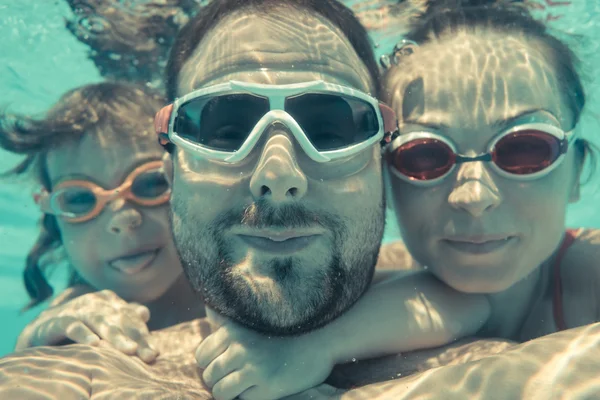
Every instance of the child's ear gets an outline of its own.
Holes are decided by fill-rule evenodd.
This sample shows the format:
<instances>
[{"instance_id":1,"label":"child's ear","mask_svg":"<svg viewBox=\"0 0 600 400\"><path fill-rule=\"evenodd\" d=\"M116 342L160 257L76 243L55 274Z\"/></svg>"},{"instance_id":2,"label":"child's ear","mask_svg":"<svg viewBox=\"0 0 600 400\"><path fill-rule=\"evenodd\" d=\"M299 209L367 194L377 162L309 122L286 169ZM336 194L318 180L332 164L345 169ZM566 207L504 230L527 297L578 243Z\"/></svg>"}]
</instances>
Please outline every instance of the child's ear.
<instances>
[{"instance_id":1,"label":"child's ear","mask_svg":"<svg viewBox=\"0 0 600 400\"><path fill-rule=\"evenodd\" d=\"M172 158L170 154L165 152L164 156L162 157L164 172L165 170L165 175L169 185L172 186L173 182L173 162Z\"/></svg>"}]
</instances>

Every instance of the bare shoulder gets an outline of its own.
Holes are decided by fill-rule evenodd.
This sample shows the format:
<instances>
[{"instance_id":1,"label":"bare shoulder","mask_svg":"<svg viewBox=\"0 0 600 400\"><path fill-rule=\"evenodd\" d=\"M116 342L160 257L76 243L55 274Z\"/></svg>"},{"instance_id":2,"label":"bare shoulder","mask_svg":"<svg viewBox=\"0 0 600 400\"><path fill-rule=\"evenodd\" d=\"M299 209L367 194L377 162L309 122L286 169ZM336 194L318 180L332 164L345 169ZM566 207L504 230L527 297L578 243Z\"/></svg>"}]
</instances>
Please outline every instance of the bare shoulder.
<instances>
[{"instance_id":1,"label":"bare shoulder","mask_svg":"<svg viewBox=\"0 0 600 400\"><path fill-rule=\"evenodd\" d=\"M563 292L564 305L567 310L566 315L568 325L575 326L594 322L598 320L599 312L598 313L600 286L600 229L582 229L578 233L574 242L567 251L561 263L561 277Z\"/></svg>"},{"instance_id":2,"label":"bare shoulder","mask_svg":"<svg viewBox=\"0 0 600 400\"><path fill-rule=\"evenodd\" d=\"M385 244L381 247L376 268L378 269L399 270L419 270L421 267L411 255L402 241L399 240Z\"/></svg>"}]
</instances>

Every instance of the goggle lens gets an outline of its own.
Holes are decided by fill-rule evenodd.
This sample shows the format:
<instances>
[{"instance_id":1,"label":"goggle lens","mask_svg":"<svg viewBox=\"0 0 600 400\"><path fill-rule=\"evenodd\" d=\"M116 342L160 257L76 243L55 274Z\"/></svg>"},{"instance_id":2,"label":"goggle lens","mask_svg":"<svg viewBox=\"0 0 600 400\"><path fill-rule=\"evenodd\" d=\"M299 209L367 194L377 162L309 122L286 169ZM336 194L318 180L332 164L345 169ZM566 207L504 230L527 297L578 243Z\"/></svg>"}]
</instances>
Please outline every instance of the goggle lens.
<instances>
[{"instance_id":1,"label":"goggle lens","mask_svg":"<svg viewBox=\"0 0 600 400\"><path fill-rule=\"evenodd\" d=\"M303 130L314 147L320 151L330 151L347 147L363 142L377 134L379 130L378 116L372 105L365 101L341 95L336 95L316 93L308 93L287 98L285 104L285 110L293 117Z\"/></svg>"},{"instance_id":2,"label":"goggle lens","mask_svg":"<svg viewBox=\"0 0 600 400\"><path fill-rule=\"evenodd\" d=\"M556 137L544 132L532 130L528 130L511 134L504 137L496 143L492 157L493 160L499 168L512 174L521 175L525 175L535 173L545 169L555 162L560 155L560 142Z\"/></svg>"},{"instance_id":3,"label":"goggle lens","mask_svg":"<svg viewBox=\"0 0 600 400\"><path fill-rule=\"evenodd\" d=\"M53 208L60 210L61 212L70 214L76 217L83 216L93 211L96 206L97 202L96 196L91 189L85 187L71 186L56 191L53 196Z\"/></svg>"},{"instance_id":4,"label":"goggle lens","mask_svg":"<svg viewBox=\"0 0 600 400\"><path fill-rule=\"evenodd\" d=\"M181 137L210 149L221 151L234 152L240 148L254 127L259 121L270 109L268 99L253 94L226 94L215 96L209 96L193 99L183 104L179 108L175 122L174 129Z\"/></svg>"},{"instance_id":5,"label":"goggle lens","mask_svg":"<svg viewBox=\"0 0 600 400\"><path fill-rule=\"evenodd\" d=\"M416 139L402 145L390 154L390 161L393 167L399 172L412 180L416 180L423 181L436 179L448 173L455 163L455 155L451 148L445 143L439 140L433 139Z\"/></svg>"}]
</instances>

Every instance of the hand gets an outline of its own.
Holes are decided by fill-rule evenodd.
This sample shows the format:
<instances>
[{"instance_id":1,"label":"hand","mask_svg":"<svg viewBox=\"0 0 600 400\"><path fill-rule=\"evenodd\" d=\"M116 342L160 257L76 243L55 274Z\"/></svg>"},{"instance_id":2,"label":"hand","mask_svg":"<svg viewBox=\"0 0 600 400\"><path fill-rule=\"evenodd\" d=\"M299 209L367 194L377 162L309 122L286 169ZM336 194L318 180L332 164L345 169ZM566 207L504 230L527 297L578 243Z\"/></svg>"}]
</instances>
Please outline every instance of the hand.
<instances>
[{"instance_id":1,"label":"hand","mask_svg":"<svg viewBox=\"0 0 600 400\"><path fill-rule=\"evenodd\" d=\"M29 347L55 345L67 339L77 343L95 346L102 340L108 341L115 349L129 355L136 355L146 363L152 363L158 355L157 351L150 347L146 339L149 332L146 324L151 316L147 307L136 303L129 303L123 300L111 291L105 290L83 295L67 302L50 308L41 313L39 317L26 327L19 337L15 350L21 350Z\"/></svg>"},{"instance_id":2,"label":"hand","mask_svg":"<svg viewBox=\"0 0 600 400\"><path fill-rule=\"evenodd\" d=\"M244 400L262 400L277 399L298 393L322 383L327 377L333 367L333 358L329 354L327 346L319 345L311 334L294 337L268 337L245 328L231 321L227 321L200 344L196 352L196 359L200 367L204 368L203 379L206 385L212 389L212 394L216 400L229 400L237 398Z\"/></svg>"}]
</instances>

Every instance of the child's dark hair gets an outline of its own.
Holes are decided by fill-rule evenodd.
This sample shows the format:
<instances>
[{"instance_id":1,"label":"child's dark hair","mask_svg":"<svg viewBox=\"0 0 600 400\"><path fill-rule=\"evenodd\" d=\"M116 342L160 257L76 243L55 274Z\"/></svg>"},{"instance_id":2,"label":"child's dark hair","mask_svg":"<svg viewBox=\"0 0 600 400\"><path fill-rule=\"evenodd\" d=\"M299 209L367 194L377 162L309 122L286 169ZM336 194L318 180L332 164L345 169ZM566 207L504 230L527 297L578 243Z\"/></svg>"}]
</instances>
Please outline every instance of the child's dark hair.
<instances>
[{"instance_id":1,"label":"child's dark hair","mask_svg":"<svg viewBox=\"0 0 600 400\"><path fill-rule=\"evenodd\" d=\"M46 191L52 190L46 162L48 152L64 143L79 140L85 135L100 132L108 127L120 137L145 134L152 131L152 119L156 111L164 104L161 96L141 86L119 83L106 82L83 86L72 90L63 95L44 117L37 119L22 115L9 114L5 112L0 112L0 148L13 153L25 156L24 160L8 171L2 174L3 177L28 175ZM31 299L25 310L35 306L51 297L53 292L45 273L49 263L42 263L44 257L61 247L62 242L56 219L53 215L43 215L40 222L40 233L26 259L26 264L23 276L26 290ZM73 271L69 280L69 287L81 281L78 275ZM140 132L139 126L148 126L147 132Z\"/></svg>"}]
</instances>

